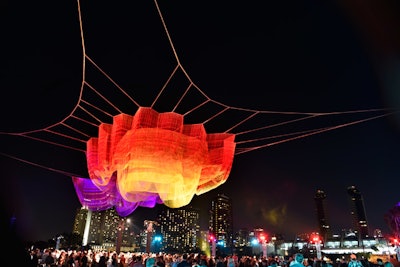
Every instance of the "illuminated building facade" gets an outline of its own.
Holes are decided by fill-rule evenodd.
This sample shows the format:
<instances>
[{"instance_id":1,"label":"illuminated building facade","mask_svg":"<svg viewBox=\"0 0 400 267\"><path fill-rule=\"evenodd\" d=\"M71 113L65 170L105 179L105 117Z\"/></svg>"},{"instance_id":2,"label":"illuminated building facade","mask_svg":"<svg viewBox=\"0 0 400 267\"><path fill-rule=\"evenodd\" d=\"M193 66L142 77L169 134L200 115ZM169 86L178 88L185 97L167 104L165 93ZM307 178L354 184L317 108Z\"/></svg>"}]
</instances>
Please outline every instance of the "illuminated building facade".
<instances>
[{"instance_id":1,"label":"illuminated building facade","mask_svg":"<svg viewBox=\"0 0 400 267\"><path fill-rule=\"evenodd\" d=\"M120 217L114 208L102 211L90 211L84 207L82 207L77 211L74 223L73 232L79 234L85 238L85 230L87 222L89 223L88 227L87 241L84 243L93 247L106 248L114 248L118 238L120 238L119 242L122 247L127 247L131 248L136 246L136 235L131 231L126 217ZM121 231L119 235L118 231Z\"/></svg>"},{"instance_id":2,"label":"illuminated building facade","mask_svg":"<svg viewBox=\"0 0 400 267\"><path fill-rule=\"evenodd\" d=\"M75 216L72 232L72 233L81 235L82 237L84 234L87 217L89 210L83 207L78 209L77 210Z\"/></svg>"},{"instance_id":3,"label":"illuminated building facade","mask_svg":"<svg viewBox=\"0 0 400 267\"><path fill-rule=\"evenodd\" d=\"M359 240L364 239L369 237L369 232L366 214L364 203L362 195L358 189L354 186L351 186L347 188L347 192L350 198L351 206L351 215L353 220L353 224L356 231L357 229Z\"/></svg>"},{"instance_id":4,"label":"illuminated building facade","mask_svg":"<svg viewBox=\"0 0 400 267\"><path fill-rule=\"evenodd\" d=\"M241 247L250 246L249 230L244 228L240 229L239 230L235 235L234 242L234 247Z\"/></svg>"},{"instance_id":5,"label":"illuminated building facade","mask_svg":"<svg viewBox=\"0 0 400 267\"><path fill-rule=\"evenodd\" d=\"M172 253L192 251L200 246L199 240L200 240L199 210L189 207L183 207L174 209L166 208L160 212L157 219L162 237L162 250Z\"/></svg>"},{"instance_id":6,"label":"illuminated building facade","mask_svg":"<svg viewBox=\"0 0 400 267\"><path fill-rule=\"evenodd\" d=\"M330 236L331 238L331 231L327 216L326 207L326 195L324 191L319 189L320 190L317 190L314 198L316 206L316 212L318 223L320 237L321 236L325 242Z\"/></svg>"},{"instance_id":7,"label":"illuminated building facade","mask_svg":"<svg viewBox=\"0 0 400 267\"><path fill-rule=\"evenodd\" d=\"M218 194L216 198L211 202L210 218L209 225L209 232L214 235L219 245L223 247L232 247L233 233L232 204L230 198L222 194Z\"/></svg>"}]
</instances>

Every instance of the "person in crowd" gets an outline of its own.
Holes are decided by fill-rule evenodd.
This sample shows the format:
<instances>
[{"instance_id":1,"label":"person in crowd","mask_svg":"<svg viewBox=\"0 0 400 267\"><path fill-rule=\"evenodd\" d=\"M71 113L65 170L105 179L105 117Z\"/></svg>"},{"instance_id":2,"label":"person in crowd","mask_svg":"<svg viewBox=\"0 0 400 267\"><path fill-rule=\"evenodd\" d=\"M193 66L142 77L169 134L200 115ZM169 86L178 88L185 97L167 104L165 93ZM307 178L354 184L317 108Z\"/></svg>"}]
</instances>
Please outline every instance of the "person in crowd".
<instances>
[{"instance_id":1,"label":"person in crowd","mask_svg":"<svg viewBox=\"0 0 400 267\"><path fill-rule=\"evenodd\" d=\"M384 264L383 260L381 259L383 258L377 258L376 261L376 266L378 267L382 267Z\"/></svg>"},{"instance_id":2,"label":"person in crowd","mask_svg":"<svg viewBox=\"0 0 400 267\"><path fill-rule=\"evenodd\" d=\"M100 267L107 267L107 257L105 255L101 255L98 262L97 266Z\"/></svg>"},{"instance_id":3,"label":"person in crowd","mask_svg":"<svg viewBox=\"0 0 400 267\"><path fill-rule=\"evenodd\" d=\"M37 267L39 263L39 261L38 254L36 249L32 249L30 252L30 256L29 267Z\"/></svg>"},{"instance_id":4,"label":"person in crowd","mask_svg":"<svg viewBox=\"0 0 400 267\"><path fill-rule=\"evenodd\" d=\"M356 255L354 253L350 255L350 260L348 264L348 267L363 267L362 263L358 260Z\"/></svg>"},{"instance_id":5,"label":"person in crowd","mask_svg":"<svg viewBox=\"0 0 400 267\"><path fill-rule=\"evenodd\" d=\"M150 253L147 258L146 258L144 263L145 267L155 267L156 260L154 255L153 257Z\"/></svg>"},{"instance_id":6,"label":"person in crowd","mask_svg":"<svg viewBox=\"0 0 400 267\"><path fill-rule=\"evenodd\" d=\"M269 267L277 267L278 266L278 262L274 259L269 262Z\"/></svg>"},{"instance_id":7,"label":"person in crowd","mask_svg":"<svg viewBox=\"0 0 400 267\"><path fill-rule=\"evenodd\" d=\"M132 267L144 267L142 255L138 254L140 255L136 255L133 261Z\"/></svg>"},{"instance_id":8,"label":"person in crowd","mask_svg":"<svg viewBox=\"0 0 400 267\"><path fill-rule=\"evenodd\" d=\"M225 267L225 264L224 259L221 255L217 257L216 266L217 267ZM179 265L178 267L180 267Z\"/></svg>"},{"instance_id":9,"label":"person in crowd","mask_svg":"<svg viewBox=\"0 0 400 267\"><path fill-rule=\"evenodd\" d=\"M312 267L312 265L309 260L308 258L305 258L303 262L303 265L306 267Z\"/></svg>"},{"instance_id":10,"label":"person in crowd","mask_svg":"<svg viewBox=\"0 0 400 267\"><path fill-rule=\"evenodd\" d=\"M339 258L341 259L337 259L337 267L348 267L348 262L343 258Z\"/></svg>"},{"instance_id":11,"label":"person in crowd","mask_svg":"<svg viewBox=\"0 0 400 267\"><path fill-rule=\"evenodd\" d=\"M81 254L80 263L80 267L88 267L88 260L87 251L83 251Z\"/></svg>"},{"instance_id":12,"label":"person in crowd","mask_svg":"<svg viewBox=\"0 0 400 267\"><path fill-rule=\"evenodd\" d=\"M165 265L165 261L163 255L158 255L156 258L155 266L156 265L158 267L165 267L166 263Z\"/></svg>"},{"instance_id":13,"label":"person in crowd","mask_svg":"<svg viewBox=\"0 0 400 267\"><path fill-rule=\"evenodd\" d=\"M118 266L121 267L125 267L126 261L125 255L122 253L120 255Z\"/></svg>"},{"instance_id":14,"label":"person in crowd","mask_svg":"<svg viewBox=\"0 0 400 267\"><path fill-rule=\"evenodd\" d=\"M48 253L45 258L44 264L45 262L46 267L51 266L55 266L55 259L51 250L49 249L47 253Z\"/></svg>"},{"instance_id":15,"label":"person in crowd","mask_svg":"<svg viewBox=\"0 0 400 267\"><path fill-rule=\"evenodd\" d=\"M118 259L117 254L118 253L114 252L111 257L111 266L114 267L118 267Z\"/></svg>"},{"instance_id":16,"label":"person in crowd","mask_svg":"<svg viewBox=\"0 0 400 267\"><path fill-rule=\"evenodd\" d=\"M294 257L293 256L293 260L290 264L290 267L304 267L303 263L304 259L304 255L301 253L296 253Z\"/></svg>"},{"instance_id":17,"label":"person in crowd","mask_svg":"<svg viewBox=\"0 0 400 267\"><path fill-rule=\"evenodd\" d=\"M74 267L75 265L75 252L72 251L68 256L67 261L67 267Z\"/></svg>"},{"instance_id":18,"label":"person in crowd","mask_svg":"<svg viewBox=\"0 0 400 267\"><path fill-rule=\"evenodd\" d=\"M191 267L191 263L189 263L188 259L188 255L187 253L183 253L182 255L182 259L181 260L178 264L177 267Z\"/></svg>"},{"instance_id":19,"label":"person in crowd","mask_svg":"<svg viewBox=\"0 0 400 267\"><path fill-rule=\"evenodd\" d=\"M57 259L57 266L62 267L67 266L67 263L68 255L66 251L62 250Z\"/></svg>"}]
</instances>

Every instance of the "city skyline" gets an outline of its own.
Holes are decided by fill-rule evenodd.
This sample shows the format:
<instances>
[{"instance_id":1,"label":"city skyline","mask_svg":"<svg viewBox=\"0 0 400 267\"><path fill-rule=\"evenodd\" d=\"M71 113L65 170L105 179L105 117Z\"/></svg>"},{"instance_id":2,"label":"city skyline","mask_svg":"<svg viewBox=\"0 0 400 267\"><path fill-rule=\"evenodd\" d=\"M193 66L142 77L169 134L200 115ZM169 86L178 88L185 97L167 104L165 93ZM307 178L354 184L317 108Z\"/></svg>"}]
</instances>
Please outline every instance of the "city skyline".
<instances>
[{"instance_id":1,"label":"city skyline","mask_svg":"<svg viewBox=\"0 0 400 267\"><path fill-rule=\"evenodd\" d=\"M78 233L83 236L85 231L88 236L83 237L83 246L89 245L101 250L104 245L108 246L119 243L125 250L158 251L176 252L200 248L205 251L210 249L207 243L214 239L222 249L225 247L230 248L238 246L251 246L251 240L261 235L265 237L267 241L278 240L291 243L296 242L312 242L317 232L307 233L300 233L293 239L288 238L281 234L271 233L266 228L254 227L250 229L241 229L237 231L232 231L232 224L231 215L232 207L228 196L219 193L216 198L211 200L211 206L209 214L209 225L208 230L202 229L199 224L200 210L193 207L170 208L166 207L161 208L155 219L145 219L142 227L138 227L130 217L119 217L115 209L95 212L90 213L90 229L86 231L87 226L88 210L84 208L78 210L74 225L74 233ZM342 249L349 249L350 243L354 246L360 247L362 241L368 248L374 243L381 244L381 239L385 238L389 243L393 236L383 236L379 229L375 229L369 236L364 225L357 225L364 219L365 209L361 210L351 215L359 218L355 226L358 229L342 229L340 233L328 236L319 234L319 238L324 244L325 249L339 248L336 242L344 243ZM347 188L351 201L350 206L354 207L362 197L354 185ZM323 190L317 190L316 199L324 199ZM149 232L148 222L152 222L150 241L148 236ZM324 210L317 202L317 211ZM324 221L322 226L330 225ZM121 221L124 226L121 228ZM354 199L354 194L358 195Z\"/></svg>"},{"instance_id":2,"label":"city skyline","mask_svg":"<svg viewBox=\"0 0 400 267\"><path fill-rule=\"evenodd\" d=\"M211 216L216 212L212 212L214 208L213 203L222 198L231 203L231 200L229 196L223 193L217 193L215 197L211 198L209 203L208 208L201 208L200 206L190 205L175 209L171 209L162 205L158 205L154 210L144 209L146 211L152 211L150 212L144 212L140 215L134 213L128 216L133 224L135 224L135 228L146 229L143 223L147 220L154 220L156 221L160 214L164 213L167 210L194 209L199 211L199 225L201 231L208 231L213 217ZM330 238L335 235L339 235L350 232L359 232L357 217L357 214L353 214L353 209L354 201L350 199L351 195L348 194L344 196L349 199L347 207L343 207L343 215L347 220L347 224L343 225L339 228L335 229L330 228L331 223L329 211L325 209L324 220L322 220L325 225L329 226L329 231L330 235L326 236L320 230L320 226L318 223L318 208L316 205L314 212L310 216L315 216L315 226L308 232L298 232L297 236L318 232L323 239ZM295 238L295 236L287 235L286 232L274 232L266 225L261 225L254 222L249 222L250 227L236 227L234 219L232 222L232 233L235 234L242 230L252 231L259 228L263 229L267 233L271 236L275 235L284 237L290 239L291 237ZM388 226L386 224L381 227L372 229L368 226L367 228L368 232L361 232L363 238L372 237L376 230L384 231L381 233L387 236L393 236L388 230ZM347 186L346 191L351 188L359 194L362 200L362 195L358 190L356 186ZM361 216L364 216L368 210L366 207ZM318 188L316 194L323 192L324 191ZM231 204L231 208L233 211L235 207ZM326 203L324 205L326 208Z\"/></svg>"}]
</instances>

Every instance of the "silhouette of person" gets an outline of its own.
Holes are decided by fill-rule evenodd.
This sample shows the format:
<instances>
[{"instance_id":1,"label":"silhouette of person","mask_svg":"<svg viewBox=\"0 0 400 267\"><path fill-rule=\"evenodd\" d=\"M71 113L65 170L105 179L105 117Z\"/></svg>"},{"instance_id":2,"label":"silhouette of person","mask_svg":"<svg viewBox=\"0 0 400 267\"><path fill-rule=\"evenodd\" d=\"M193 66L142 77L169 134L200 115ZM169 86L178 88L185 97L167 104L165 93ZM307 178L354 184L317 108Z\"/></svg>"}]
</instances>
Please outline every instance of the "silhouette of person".
<instances>
[{"instance_id":1,"label":"silhouette of person","mask_svg":"<svg viewBox=\"0 0 400 267\"><path fill-rule=\"evenodd\" d=\"M303 263L304 259L304 255L301 253L296 253L293 260L290 264L290 267L304 267Z\"/></svg>"}]
</instances>

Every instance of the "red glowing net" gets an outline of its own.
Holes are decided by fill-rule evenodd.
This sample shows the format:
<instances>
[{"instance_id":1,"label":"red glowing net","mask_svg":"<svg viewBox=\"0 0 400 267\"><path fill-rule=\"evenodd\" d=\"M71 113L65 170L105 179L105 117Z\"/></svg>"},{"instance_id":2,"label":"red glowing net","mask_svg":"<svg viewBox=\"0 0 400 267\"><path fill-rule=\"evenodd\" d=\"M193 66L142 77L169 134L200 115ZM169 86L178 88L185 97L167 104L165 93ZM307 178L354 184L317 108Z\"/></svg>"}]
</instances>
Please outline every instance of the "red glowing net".
<instances>
[{"instance_id":1,"label":"red glowing net","mask_svg":"<svg viewBox=\"0 0 400 267\"><path fill-rule=\"evenodd\" d=\"M136 207L151 200L159 198L162 203L171 208L177 208L189 204L195 194L200 195L217 187L226 181L230 172L235 152L234 134L219 133L207 134L202 124L184 124L182 115L173 112L159 113L151 108L140 107L134 116L120 114L114 117L112 124L100 124L97 137L90 138L87 143L87 161L89 176L93 184L99 189L99 193L90 195L94 202L98 200L100 206L104 204L102 200L105 195L100 192L110 192L114 195L120 196L123 201L130 203L137 203ZM117 201L112 201L115 206L119 200L113 197Z\"/></svg>"}]
</instances>

